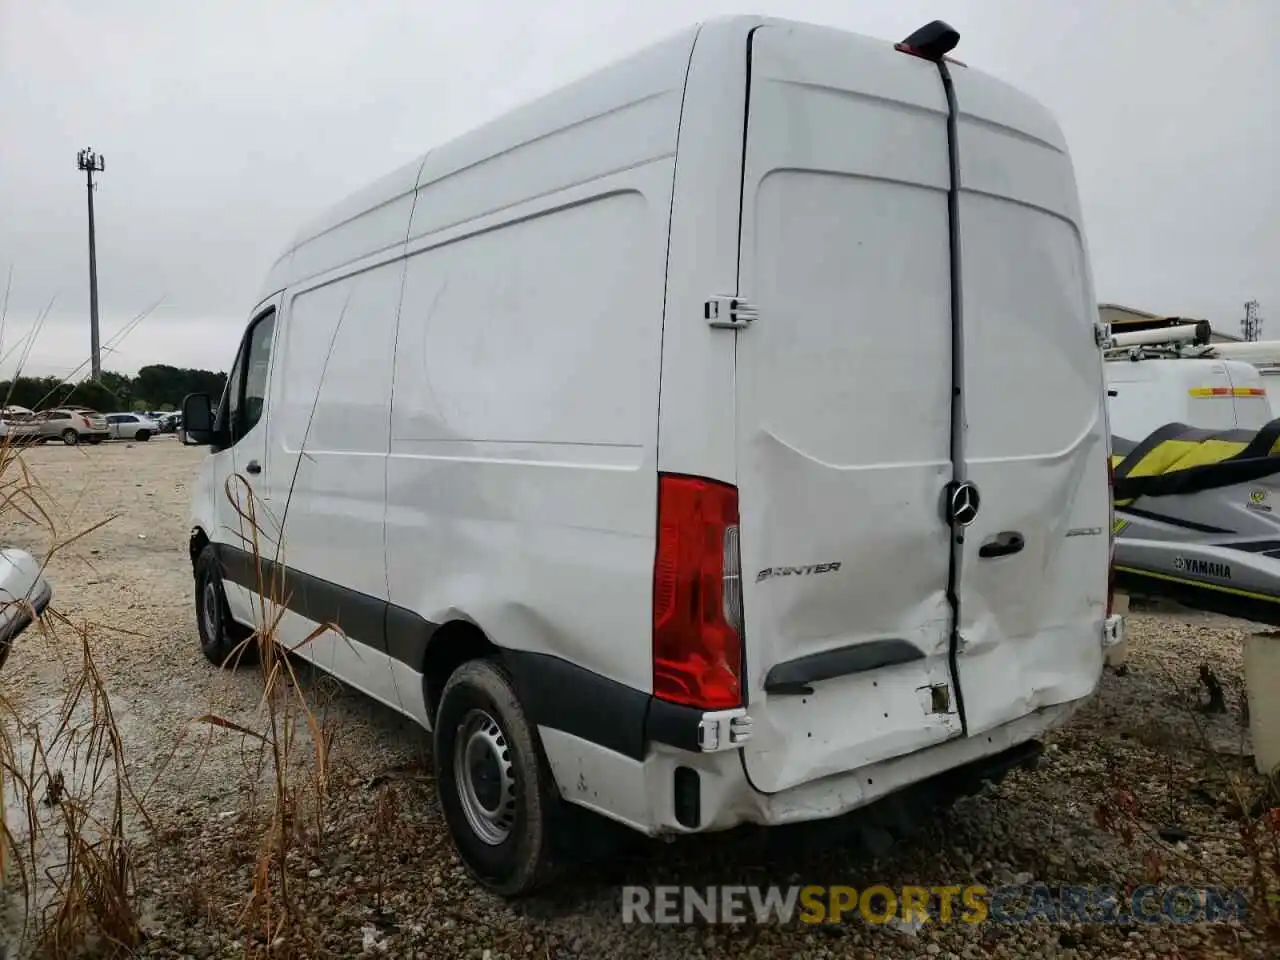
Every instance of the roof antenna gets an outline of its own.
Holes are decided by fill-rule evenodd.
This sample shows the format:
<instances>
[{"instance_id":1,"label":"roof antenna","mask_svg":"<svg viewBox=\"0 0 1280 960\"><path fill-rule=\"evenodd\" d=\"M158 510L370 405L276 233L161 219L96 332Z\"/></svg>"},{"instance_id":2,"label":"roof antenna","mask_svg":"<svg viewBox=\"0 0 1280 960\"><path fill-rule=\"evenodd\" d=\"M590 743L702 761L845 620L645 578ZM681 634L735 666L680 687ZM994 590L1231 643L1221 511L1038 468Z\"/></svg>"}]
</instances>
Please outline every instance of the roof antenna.
<instances>
[{"instance_id":1,"label":"roof antenna","mask_svg":"<svg viewBox=\"0 0 1280 960\"><path fill-rule=\"evenodd\" d=\"M953 27L941 20L935 20L915 31L903 41L895 45L896 49L931 61L938 62L958 45L960 35Z\"/></svg>"}]
</instances>

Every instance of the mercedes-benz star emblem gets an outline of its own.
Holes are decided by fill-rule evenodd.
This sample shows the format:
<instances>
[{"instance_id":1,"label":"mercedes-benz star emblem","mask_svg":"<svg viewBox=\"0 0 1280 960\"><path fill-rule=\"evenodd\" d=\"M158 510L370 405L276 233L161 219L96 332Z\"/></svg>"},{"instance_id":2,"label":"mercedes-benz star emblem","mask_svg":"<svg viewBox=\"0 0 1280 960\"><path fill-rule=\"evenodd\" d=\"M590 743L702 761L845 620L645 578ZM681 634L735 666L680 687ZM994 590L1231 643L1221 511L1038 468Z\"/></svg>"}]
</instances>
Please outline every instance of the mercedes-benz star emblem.
<instances>
[{"instance_id":1,"label":"mercedes-benz star emblem","mask_svg":"<svg viewBox=\"0 0 1280 960\"><path fill-rule=\"evenodd\" d=\"M949 510L951 522L962 527L966 527L973 523L977 516L980 504L980 495L977 487L972 482L966 481L954 485L949 500Z\"/></svg>"}]
</instances>

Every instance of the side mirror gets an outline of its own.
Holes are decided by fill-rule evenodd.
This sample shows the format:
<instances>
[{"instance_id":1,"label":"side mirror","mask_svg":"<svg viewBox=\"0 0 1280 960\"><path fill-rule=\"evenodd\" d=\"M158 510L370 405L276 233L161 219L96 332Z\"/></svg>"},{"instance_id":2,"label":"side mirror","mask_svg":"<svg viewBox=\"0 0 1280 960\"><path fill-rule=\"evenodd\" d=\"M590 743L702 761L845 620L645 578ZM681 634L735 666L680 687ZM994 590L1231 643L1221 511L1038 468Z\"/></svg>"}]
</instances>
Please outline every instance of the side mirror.
<instances>
[{"instance_id":1,"label":"side mirror","mask_svg":"<svg viewBox=\"0 0 1280 960\"><path fill-rule=\"evenodd\" d=\"M193 394L185 396L182 404L183 432L182 441L184 445L210 445L215 441L214 416L211 398L206 394Z\"/></svg>"}]
</instances>

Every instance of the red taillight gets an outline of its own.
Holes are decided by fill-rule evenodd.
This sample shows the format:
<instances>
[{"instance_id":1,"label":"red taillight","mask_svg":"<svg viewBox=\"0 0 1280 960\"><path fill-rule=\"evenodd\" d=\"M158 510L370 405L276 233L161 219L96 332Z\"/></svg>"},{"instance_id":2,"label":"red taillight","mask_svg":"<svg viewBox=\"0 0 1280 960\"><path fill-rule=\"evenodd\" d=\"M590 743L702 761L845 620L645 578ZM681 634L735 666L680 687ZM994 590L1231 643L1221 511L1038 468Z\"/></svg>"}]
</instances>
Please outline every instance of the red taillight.
<instances>
[{"instance_id":1,"label":"red taillight","mask_svg":"<svg viewBox=\"0 0 1280 960\"><path fill-rule=\"evenodd\" d=\"M79 418L83 426L87 429L92 429L91 421L87 417L81 416Z\"/></svg>"},{"instance_id":2,"label":"red taillight","mask_svg":"<svg viewBox=\"0 0 1280 960\"><path fill-rule=\"evenodd\" d=\"M714 710L734 708L742 704L741 596L738 557L738 493L732 486L696 477L662 475L659 479L657 544L654 581L653 693L663 700Z\"/></svg>"}]
</instances>

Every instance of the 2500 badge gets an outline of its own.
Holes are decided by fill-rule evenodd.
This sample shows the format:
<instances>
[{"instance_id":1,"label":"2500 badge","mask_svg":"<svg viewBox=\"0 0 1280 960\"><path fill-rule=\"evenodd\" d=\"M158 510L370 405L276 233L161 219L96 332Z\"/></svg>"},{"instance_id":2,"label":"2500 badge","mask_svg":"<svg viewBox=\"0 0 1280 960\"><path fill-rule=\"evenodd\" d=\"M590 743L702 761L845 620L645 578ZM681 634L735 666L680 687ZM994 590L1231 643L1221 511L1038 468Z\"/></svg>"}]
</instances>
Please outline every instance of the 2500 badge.
<instances>
[{"instance_id":1,"label":"2500 badge","mask_svg":"<svg viewBox=\"0 0 1280 960\"><path fill-rule=\"evenodd\" d=\"M841 565L840 561L796 567L776 567L763 569L756 575L756 582L759 583L768 579L779 577L813 575L839 571Z\"/></svg>"}]
</instances>

